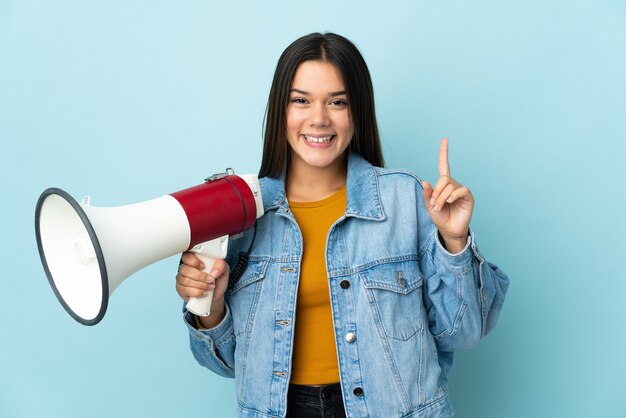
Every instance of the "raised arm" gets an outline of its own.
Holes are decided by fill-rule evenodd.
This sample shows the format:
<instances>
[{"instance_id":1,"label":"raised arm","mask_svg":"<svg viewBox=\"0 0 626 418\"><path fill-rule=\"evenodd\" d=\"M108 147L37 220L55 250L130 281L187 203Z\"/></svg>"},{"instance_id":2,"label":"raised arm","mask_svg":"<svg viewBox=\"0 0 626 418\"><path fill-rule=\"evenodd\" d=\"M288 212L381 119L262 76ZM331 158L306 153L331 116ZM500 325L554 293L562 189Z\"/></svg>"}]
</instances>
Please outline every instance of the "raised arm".
<instances>
[{"instance_id":1,"label":"raised arm","mask_svg":"<svg viewBox=\"0 0 626 418\"><path fill-rule=\"evenodd\" d=\"M506 274L495 265L487 262L479 251L469 226L475 201L470 191L451 177L448 156L448 142L445 138L441 144L439 154L439 179L434 188L427 182L423 182L422 201L418 202L418 217L420 224L419 246L420 268L425 277L424 302L428 312L429 326L439 349L443 351L454 351L472 348L495 326L508 288L509 280Z\"/></svg>"}]
</instances>

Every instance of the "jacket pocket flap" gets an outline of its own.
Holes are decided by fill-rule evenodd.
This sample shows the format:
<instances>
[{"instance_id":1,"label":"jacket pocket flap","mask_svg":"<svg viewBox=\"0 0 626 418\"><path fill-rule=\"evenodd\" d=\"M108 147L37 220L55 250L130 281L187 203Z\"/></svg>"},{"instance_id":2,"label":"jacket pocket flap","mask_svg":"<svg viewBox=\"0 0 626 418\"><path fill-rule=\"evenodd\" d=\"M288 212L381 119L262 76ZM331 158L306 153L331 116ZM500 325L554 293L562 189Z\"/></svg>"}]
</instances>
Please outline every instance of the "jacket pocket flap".
<instances>
[{"instance_id":1,"label":"jacket pocket flap","mask_svg":"<svg viewBox=\"0 0 626 418\"><path fill-rule=\"evenodd\" d=\"M388 262L379 264L362 271L360 275L364 285L367 288L389 290L397 293L406 294L423 285L423 276L419 270L416 260L408 260L410 261Z\"/></svg>"}]
</instances>

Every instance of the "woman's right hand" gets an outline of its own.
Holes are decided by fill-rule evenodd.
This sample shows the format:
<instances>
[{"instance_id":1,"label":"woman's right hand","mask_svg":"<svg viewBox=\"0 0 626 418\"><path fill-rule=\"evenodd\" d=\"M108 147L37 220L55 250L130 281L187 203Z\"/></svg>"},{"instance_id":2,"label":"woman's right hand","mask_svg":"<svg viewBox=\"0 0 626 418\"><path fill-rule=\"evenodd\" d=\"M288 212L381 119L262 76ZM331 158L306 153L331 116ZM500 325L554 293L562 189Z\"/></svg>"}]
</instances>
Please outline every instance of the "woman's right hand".
<instances>
[{"instance_id":1,"label":"woman's right hand","mask_svg":"<svg viewBox=\"0 0 626 418\"><path fill-rule=\"evenodd\" d=\"M198 317L201 325L205 328L211 328L221 322L225 314L224 295L227 288L230 269L228 264L223 260L217 259L211 268L210 273L204 272L205 267L201 260L194 254L190 252L185 252L182 256L182 263L179 267L176 277L176 291L183 300L188 301L190 297L196 297L200 298L206 296L209 291L214 290L210 313L209 317Z\"/></svg>"}]
</instances>

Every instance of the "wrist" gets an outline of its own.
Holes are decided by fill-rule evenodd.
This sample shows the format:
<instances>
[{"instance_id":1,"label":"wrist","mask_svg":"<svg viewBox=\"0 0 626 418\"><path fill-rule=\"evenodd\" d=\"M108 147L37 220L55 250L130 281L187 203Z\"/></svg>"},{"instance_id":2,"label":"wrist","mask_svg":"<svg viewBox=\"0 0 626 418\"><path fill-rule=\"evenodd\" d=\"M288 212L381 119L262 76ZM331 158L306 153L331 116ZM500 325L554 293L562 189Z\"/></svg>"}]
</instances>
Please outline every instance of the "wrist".
<instances>
[{"instance_id":1,"label":"wrist","mask_svg":"<svg viewBox=\"0 0 626 418\"><path fill-rule=\"evenodd\" d=\"M459 237L457 236L453 236L445 235L439 232L439 237L440 241L444 247L447 251L453 254L459 253L466 247L469 235L469 231L464 235Z\"/></svg>"},{"instance_id":2,"label":"wrist","mask_svg":"<svg viewBox=\"0 0 626 418\"><path fill-rule=\"evenodd\" d=\"M225 303L223 299L219 300L215 300L212 302L209 316L196 316L196 319L198 327L204 329L210 329L218 325L224 318L226 311L225 307Z\"/></svg>"}]
</instances>

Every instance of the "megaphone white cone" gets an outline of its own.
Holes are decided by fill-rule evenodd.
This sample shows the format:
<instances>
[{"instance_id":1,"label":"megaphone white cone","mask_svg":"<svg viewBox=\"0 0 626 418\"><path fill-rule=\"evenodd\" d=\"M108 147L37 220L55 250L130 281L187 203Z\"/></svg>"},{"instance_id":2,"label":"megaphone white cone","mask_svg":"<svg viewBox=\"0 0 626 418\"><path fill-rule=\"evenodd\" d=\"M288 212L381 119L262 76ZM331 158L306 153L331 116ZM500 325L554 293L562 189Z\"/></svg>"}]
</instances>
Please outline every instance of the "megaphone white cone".
<instances>
[{"instance_id":1,"label":"megaphone white cone","mask_svg":"<svg viewBox=\"0 0 626 418\"><path fill-rule=\"evenodd\" d=\"M118 285L134 272L156 261L186 250L190 242L190 231L185 212L177 201L169 195L136 204L109 208L95 207L78 203L67 193L59 189L48 189L41 196L37 206L36 225L39 250L49 280L59 300L71 316L85 325L96 325L105 314L109 297Z\"/></svg>"}]
</instances>

